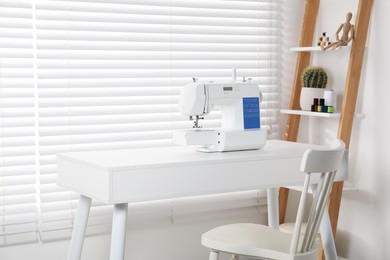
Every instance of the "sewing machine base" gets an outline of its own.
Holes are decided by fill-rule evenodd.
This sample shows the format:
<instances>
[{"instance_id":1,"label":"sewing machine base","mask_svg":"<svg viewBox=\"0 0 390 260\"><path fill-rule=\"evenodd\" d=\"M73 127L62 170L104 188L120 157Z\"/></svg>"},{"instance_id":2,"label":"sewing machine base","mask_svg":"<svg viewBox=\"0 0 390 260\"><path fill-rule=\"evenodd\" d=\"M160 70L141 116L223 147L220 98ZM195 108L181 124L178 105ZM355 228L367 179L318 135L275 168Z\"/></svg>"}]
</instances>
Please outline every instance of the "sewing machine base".
<instances>
[{"instance_id":1,"label":"sewing machine base","mask_svg":"<svg viewBox=\"0 0 390 260\"><path fill-rule=\"evenodd\" d=\"M196 150L202 152L220 152L231 151L246 150L261 149L265 144L267 140L267 130L262 128L261 129L245 130L232 130L226 131L218 129L200 129L180 130L173 132L173 140L176 145L203 145Z\"/></svg>"}]
</instances>

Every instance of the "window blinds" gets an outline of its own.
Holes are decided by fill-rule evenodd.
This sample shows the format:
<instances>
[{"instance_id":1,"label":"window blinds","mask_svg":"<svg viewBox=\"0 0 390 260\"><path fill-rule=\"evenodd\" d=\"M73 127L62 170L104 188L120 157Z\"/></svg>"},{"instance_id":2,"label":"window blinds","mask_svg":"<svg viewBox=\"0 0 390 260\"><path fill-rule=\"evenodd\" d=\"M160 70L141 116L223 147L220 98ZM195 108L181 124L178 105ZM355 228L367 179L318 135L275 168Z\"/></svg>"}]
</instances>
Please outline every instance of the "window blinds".
<instances>
[{"instance_id":1,"label":"window blinds","mask_svg":"<svg viewBox=\"0 0 390 260\"><path fill-rule=\"evenodd\" d=\"M31 3L27 1L0 1L0 245L30 241L36 240L37 222L36 202L35 133L34 129L36 113L34 109L33 60L32 48L33 44L32 15Z\"/></svg>"},{"instance_id":2,"label":"window blinds","mask_svg":"<svg viewBox=\"0 0 390 260\"><path fill-rule=\"evenodd\" d=\"M6 2L29 12L29 16L25 18L25 28L19 30L30 32L23 47L30 55L23 64L26 68L13 72L23 74L26 79L24 89L18 92L25 103L18 111L27 107L25 114L18 114L17 119L26 119L30 124L23 133L23 138L30 140L28 154L19 156L31 171L30 178L33 195L27 203L38 206L31 219L37 221L42 239L58 238L70 235L77 204L77 195L56 186L56 153L105 149L122 149L172 145L171 134L172 130L192 127L192 122L178 113L177 105L180 89L194 77L204 80L225 80L230 78L232 67L237 68L239 78L244 76L259 84L264 97L261 106L261 122L270 128L270 138L279 137L279 128L276 116L279 103L279 0L246 0L240 1L218 0L86 0L61 1L35 0L18 3L11 1ZM231 208L252 207L256 205L264 205L257 192L250 192L240 199L231 199L231 195L208 197L209 205L195 211L221 211ZM110 208L93 201L88 231L93 233L105 231L110 223ZM206 200L200 198L184 200L181 204L174 200L154 204L162 212L185 212L183 204ZM220 127L220 111L213 111L201 124L205 127ZM18 113L2 105L1 109L2 127L7 118L2 115ZM5 195L6 172L2 170L0 191ZM3 92L8 91L2 78L2 104L8 99ZM141 205L130 206L130 214L135 213ZM2 129L2 143L8 138ZM0 65L2 76L7 69ZM19 62L23 59L13 59L13 63ZM22 151L12 144L12 149ZM16 46L11 38L12 49ZM231 202L226 206L226 197ZM15 92L12 97L17 98Z\"/></svg>"}]
</instances>

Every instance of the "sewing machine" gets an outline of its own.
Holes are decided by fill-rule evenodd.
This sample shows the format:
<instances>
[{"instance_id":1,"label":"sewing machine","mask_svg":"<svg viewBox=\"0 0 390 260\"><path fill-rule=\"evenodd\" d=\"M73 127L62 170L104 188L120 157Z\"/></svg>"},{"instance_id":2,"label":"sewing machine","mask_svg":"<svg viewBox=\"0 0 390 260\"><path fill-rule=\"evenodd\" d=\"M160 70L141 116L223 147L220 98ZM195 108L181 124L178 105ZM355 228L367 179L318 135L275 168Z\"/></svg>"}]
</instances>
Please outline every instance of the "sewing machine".
<instances>
[{"instance_id":1,"label":"sewing machine","mask_svg":"<svg viewBox=\"0 0 390 260\"><path fill-rule=\"evenodd\" d=\"M249 82L216 82L204 83L195 81L184 86L180 94L179 101L179 111L194 121L193 129L174 131L173 136L174 143L180 145L203 145L197 150L204 152L216 152L242 150L259 149L265 145L267 138L267 130L260 127L260 110L261 94L257 85ZM199 120L204 119L204 116L210 113L216 107L220 107L222 114L222 124L220 129L203 129L199 124Z\"/></svg>"}]
</instances>

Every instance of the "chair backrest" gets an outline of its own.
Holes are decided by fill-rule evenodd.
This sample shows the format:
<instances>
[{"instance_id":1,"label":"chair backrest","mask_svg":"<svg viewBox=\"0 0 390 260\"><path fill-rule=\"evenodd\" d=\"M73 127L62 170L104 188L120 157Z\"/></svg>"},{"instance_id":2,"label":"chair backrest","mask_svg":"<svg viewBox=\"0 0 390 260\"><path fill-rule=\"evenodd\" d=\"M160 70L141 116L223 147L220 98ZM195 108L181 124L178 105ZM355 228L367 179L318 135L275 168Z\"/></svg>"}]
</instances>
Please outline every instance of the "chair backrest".
<instances>
[{"instance_id":1,"label":"chair backrest","mask_svg":"<svg viewBox=\"0 0 390 260\"><path fill-rule=\"evenodd\" d=\"M304 154L301 165L301 171L306 174L303 189L300 200L295 224L290 249L290 254L302 253L311 250L315 241L326 204L329 197L336 172L340 165L344 153L345 145L341 140L338 140L336 146L329 149L320 149L322 150L308 149ZM301 230L305 208L306 200L310 183L310 176L315 173L321 174L314 196L310 211L306 230L302 241L300 241L301 235ZM297 248L300 243L300 249Z\"/></svg>"}]
</instances>

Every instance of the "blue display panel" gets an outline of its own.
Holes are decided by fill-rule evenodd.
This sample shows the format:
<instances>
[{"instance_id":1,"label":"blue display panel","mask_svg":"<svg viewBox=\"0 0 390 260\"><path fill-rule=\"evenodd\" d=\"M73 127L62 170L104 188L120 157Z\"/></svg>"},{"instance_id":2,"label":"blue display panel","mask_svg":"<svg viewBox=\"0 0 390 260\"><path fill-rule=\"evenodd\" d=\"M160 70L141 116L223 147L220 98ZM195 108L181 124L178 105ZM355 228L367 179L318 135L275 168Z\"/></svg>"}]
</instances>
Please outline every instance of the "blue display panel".
<instances>
[{"instance_id":1,"label":"blue display panel","mask_svg":"<svg viewBox=\"0 0 390 260\"><path fill-rule=\"evenodd\" d=\"M243 111L244 125L244 129L256 129L260 128L260 113L259 98L257 97L252 97L248 98L243 98Z\"/></svg>"}]
</instances>

